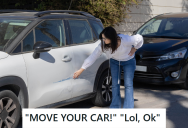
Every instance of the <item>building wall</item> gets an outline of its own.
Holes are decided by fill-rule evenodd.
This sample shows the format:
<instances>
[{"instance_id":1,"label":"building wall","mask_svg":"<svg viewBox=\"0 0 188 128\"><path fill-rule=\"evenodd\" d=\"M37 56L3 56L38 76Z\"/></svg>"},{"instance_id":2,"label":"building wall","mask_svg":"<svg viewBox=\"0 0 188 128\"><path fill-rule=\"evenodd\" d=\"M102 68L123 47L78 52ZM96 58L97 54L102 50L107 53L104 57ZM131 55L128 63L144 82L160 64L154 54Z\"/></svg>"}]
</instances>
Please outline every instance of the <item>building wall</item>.
<instances>
[{"instance_id":1,"label":"building wall","mask_svg":"<svg viewBox=\"0 0 188 128\"><path fill-rule=\"evenodd\" d=\"M121 23L121 25L115 25L115 28L119 34L120 33L131 35L133 31L139 28L140 26L151 18L157 15L165 13L176 12L188 12L188 0L143 0L138 6L130 7L130 11L132 12L128 12L128 17L130 18L125 18L124 22Z\"/></svg>"}]
</instances>

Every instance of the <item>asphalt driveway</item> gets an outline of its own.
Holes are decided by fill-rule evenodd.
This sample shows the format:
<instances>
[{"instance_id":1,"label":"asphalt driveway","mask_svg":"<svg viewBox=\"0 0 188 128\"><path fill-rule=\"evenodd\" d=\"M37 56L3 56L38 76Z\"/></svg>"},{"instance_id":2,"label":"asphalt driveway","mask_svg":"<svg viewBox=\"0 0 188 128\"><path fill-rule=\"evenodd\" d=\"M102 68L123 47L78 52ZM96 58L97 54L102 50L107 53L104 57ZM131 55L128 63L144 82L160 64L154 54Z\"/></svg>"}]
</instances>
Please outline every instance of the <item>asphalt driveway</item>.
<instances>
[{"instance_id":1,"label":"asphalt driveway","mask_svg":"<svg viewBox=\"0 0 188 128\"><path fill-rule=\"evenodd\" d=\"M135 108L166 108L166 118L167 116L166 123L167 124L166 128L188 128L188 90L184 90L180 88L176 85L167 85L169 86L163 85L158 86L156 85L144 84L138 83L134 83L134 94L135 104ZM85 108L92 109L99 108L99 107L92 105L90 101L86 100L87 101L84 101L69 105L61 107L59 108ZM125 87L121 86L121 90L122 104L123 102L124 92L124 88ZM21 124L22 124L21 120L18 128L22 128Z\"/></svg>"}]
</instances>

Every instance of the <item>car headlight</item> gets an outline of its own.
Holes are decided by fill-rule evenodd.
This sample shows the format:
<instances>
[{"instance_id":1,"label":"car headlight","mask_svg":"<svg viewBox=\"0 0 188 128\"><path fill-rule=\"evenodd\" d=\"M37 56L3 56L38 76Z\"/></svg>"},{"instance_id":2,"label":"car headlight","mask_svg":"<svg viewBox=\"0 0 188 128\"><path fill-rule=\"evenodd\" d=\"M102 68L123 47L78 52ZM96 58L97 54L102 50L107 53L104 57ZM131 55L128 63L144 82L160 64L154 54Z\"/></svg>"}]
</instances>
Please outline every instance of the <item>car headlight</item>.
<instances>
[{"instance_id":1,"label":"car headlight","mask_svg":"<svg viewBox=\"0 0 188 128\"><path fill-rule=\"evenodd\" d=\"M157 60L158 61L167 60L180 58L184 58L185 55L187 51L187 48L183 47L184 48L181 48L172 52L170 52L164 55L160 56Z\"/></svg>"}]
</instances>

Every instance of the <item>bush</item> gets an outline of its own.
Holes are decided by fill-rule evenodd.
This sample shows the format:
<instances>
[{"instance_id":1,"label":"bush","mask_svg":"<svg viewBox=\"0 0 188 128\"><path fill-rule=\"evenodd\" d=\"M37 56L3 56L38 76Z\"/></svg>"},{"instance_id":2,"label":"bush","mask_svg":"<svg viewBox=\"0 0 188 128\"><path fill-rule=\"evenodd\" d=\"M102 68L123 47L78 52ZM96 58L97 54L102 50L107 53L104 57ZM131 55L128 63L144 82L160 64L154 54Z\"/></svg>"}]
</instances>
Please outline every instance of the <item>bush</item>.
<instances>
[{"instance_id":1,"label":"bush","mask_svg":"<svg viewBox=\"0 0 188 128\"><path fill-rule=\"evenodd\" d=\"M119 25L118 24L123 21L126 17L130 7L135 6L133 5L137 5L143 0L72 0L72 3L71 0L34 0L30 1L26 0L17 0L17 1L15 4L15 8L18 9L32 9L40 11L47 10L75 10L84 11L89 13L100 19L103 23L105 27L108 26L112 26L115 24ZM5 6L2 5L1 8L3 7L7 8L7 1ZM11 1L9 0L8 0L9 2Z\"/></svg>"}]
</instances>

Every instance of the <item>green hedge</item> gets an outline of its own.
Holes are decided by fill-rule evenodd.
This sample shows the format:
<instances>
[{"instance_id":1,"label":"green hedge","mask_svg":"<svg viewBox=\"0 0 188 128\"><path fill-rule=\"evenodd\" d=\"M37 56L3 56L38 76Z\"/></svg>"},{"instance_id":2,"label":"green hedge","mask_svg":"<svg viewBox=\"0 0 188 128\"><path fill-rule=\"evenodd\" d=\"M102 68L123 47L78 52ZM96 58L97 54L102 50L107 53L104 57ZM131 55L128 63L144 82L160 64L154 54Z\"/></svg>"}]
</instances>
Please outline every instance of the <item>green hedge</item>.
<instances>
[{"instance_id":1,"label":"green hedge","mask_svg":"<svg viewBox=\"0 0 188 128\"><path fill-rule=\"evenodd\" d=\"M98 18L100 18L103 23L105 27L108 26L112 26L115 24L117 24L123 21L126 17L130 7L135 6L133 5L137 5L143 0L72 0L72 3L70 7L71 0L20 0L14 1L14 7L12 6L13 2L10 0L1 0L4 2L0 6L1 9L15 8L16 9L32 9L40 11L47 10L75 10L84 11L88 12Z\"/></svg>"}]
</instances>

